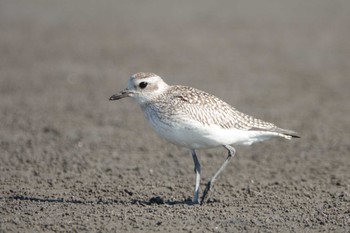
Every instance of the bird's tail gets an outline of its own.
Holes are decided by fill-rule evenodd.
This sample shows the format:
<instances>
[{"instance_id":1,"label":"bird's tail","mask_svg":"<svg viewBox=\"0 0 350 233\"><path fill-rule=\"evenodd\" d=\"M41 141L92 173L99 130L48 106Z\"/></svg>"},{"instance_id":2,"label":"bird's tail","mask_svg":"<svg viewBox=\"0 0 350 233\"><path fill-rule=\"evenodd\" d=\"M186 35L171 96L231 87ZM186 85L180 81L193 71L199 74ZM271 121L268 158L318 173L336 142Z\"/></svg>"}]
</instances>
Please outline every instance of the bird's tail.
<instances>
[{"instance_id":1,"label":"bird's tail","mask_svg":"<svg viewBox=\"0 0 350 233\"><path fill-rule=\"evenodd\" d=\"M277 133L281 134L281 136L283 136L288 139L295 138L300 138L300 136L297 132L290 130L288 130L276 127L273 131Z\"/></svg>"}]
</instances>

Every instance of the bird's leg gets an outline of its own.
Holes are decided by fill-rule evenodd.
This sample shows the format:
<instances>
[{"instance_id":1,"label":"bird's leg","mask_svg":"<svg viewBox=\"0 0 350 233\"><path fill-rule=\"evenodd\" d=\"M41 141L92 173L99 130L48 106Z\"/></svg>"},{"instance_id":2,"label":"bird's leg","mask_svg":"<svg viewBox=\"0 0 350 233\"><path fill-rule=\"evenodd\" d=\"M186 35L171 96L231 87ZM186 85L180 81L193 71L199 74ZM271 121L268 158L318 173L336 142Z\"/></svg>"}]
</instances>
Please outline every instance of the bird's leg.
<instances>
[{"instance_id":1,"label":"bird's leg","mask_svg":"<svg viewBox=\"0 0 350 233\"><path fill-rule=\"evenodd\" d=\"M199 196L200 176L201 169L199 161L196 154L195 150L191 150L194 163L194 169L196 176L195 186L194 193L193 203L196 204L200 203L199 202L198 200Z\"/></svg>"},{"instance_id":2,"label":"bird's leg","mask_svg":"<svg viewBox=\"0 0 350 233\"><path fill-rule=\"evenodd\" d=\"M215 174L207 184L202 196L201 201L201 205L204 203L210 190L213 185L213 184L218 176L225 168L229 162L231 158L235 155L236 151L234 148L228 145L223 146L228 150L228 155L225 161L224 162Z\"/></svg>"}]
</instances>

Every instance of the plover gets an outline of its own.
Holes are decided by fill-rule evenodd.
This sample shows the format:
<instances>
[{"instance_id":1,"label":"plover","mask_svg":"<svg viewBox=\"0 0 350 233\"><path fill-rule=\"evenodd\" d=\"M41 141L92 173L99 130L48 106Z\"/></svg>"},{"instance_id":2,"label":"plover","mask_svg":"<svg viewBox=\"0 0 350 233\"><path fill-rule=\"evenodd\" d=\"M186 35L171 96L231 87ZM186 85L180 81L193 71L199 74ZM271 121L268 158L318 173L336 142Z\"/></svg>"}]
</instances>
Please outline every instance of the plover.
<instances>
[{"instance_id":1,"label":"plover","mask_svg":"<svg viewBox=\"0 0 350 233\"><path fill-rule=\"evenodd\" d=\"M200 90L187 86L173 85L169 85L164 82L161 77L153 73L140 72L131 76L128 82L128 87L120 92L111 96L109 100L117 100L127 97L131 97L137 101L153 129L163 138L176 145L190 149L194 161L195 181L193 204L203 204L207 198L208 194L219 174L222 172L237 151L230 145L249 145L272 138L277 137L288 139L294 138L299 138L298 134L293 131L280 128L271 123L258 119L240 112L222 100L212 95ZM196 154L197 149L215 148L214 147L224 146L228 151L228 156L221 166L207 184L203 192L201 199L199 201L199 193L201 166Z\"/></svg>"}]
</instances>

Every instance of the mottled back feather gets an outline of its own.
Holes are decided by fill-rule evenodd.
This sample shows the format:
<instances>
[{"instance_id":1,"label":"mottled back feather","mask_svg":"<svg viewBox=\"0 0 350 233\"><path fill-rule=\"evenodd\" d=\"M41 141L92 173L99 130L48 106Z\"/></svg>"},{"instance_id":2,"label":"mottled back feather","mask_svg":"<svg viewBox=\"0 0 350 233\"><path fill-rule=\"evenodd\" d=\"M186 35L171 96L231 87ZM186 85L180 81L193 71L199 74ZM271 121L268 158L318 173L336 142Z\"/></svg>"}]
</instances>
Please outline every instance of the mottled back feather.
<instances>
[{"instance_id":1,"label":"mottled back feather","mask_svg":"<svg viewBox=\"0 0 350 233\"><path fill-rule=\"evenodd\" d=\"M171 86L168 90L161 95L157 97L155 105L162 105L162 109L167 111L178 117L182 113L186 114L186 118L190 117L192 119L202 123L205 125L217 125L224 129L259 130L264 130L273 131L274 129L278 129L275 125L250 116L240 112L225 102L210 94L194 88L185 86Z\"/></svg>"}]
</instances>

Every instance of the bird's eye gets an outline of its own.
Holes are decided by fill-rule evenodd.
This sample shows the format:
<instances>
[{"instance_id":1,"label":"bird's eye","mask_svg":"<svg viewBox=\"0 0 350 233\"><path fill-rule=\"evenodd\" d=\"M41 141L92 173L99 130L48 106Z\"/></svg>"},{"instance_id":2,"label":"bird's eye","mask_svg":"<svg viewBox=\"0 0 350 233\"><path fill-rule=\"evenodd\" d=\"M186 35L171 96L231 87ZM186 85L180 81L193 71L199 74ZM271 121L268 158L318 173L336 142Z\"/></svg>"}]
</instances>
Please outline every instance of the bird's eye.
<instances>
[{"instance_id":1,"label":"bird's eye","mask_svg":"<svg viewBox=\"0 0 350 233\"><path fill-rule=\"evenodd\" d=\"M140 84L139 82L139 86L142 90L143 89L149 84L146 82L141 82Z\"/></svg>"}]
</instances>

